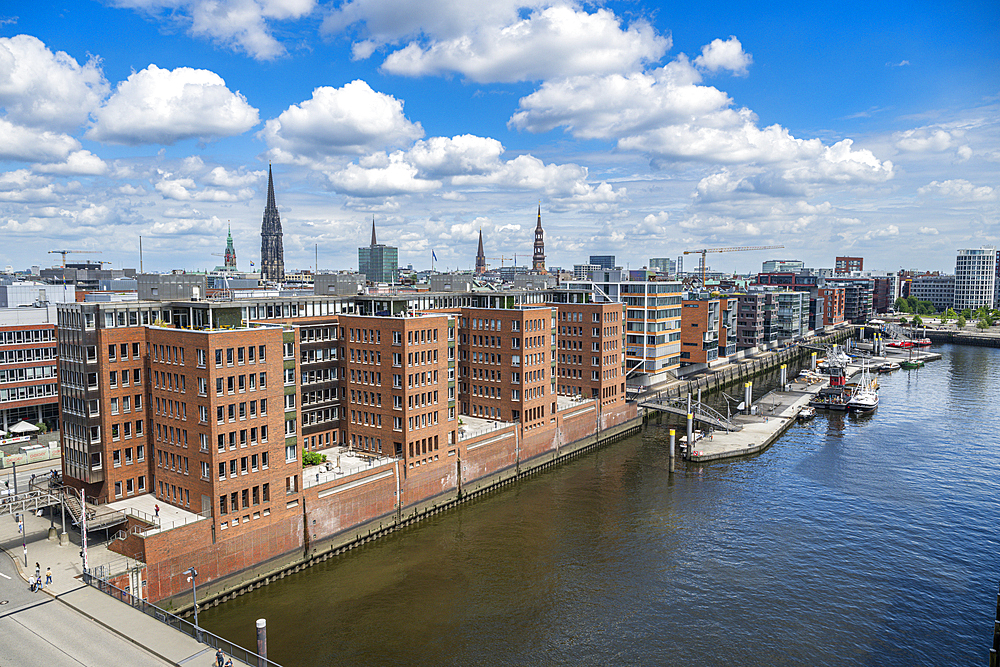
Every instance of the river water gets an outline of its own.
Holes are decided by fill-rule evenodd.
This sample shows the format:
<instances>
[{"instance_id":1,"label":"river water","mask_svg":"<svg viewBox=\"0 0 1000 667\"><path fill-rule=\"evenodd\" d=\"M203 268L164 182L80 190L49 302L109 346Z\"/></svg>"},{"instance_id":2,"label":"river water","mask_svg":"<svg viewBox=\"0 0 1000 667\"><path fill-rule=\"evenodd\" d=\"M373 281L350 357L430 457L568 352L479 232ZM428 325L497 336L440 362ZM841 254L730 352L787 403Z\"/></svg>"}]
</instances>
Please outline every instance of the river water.
<instances>
[{"instance_id":1,"label":"river water","mask_svg":"<svg viewBox=\"0 0 1000 667\"><path fill-rule=\"evenodd\" d=\"M644 432L268 586L200 615L205 628L253 648L255 618L267 618L269 656L286 667L322 665L983 665L991 645L1000 563L996 526L1000 511L1000 452L996 441L1000 392L1000 349L942 346L944 358L921 369L881 376L880 408L872 415L819 414L812 423L795 425L766 452L743 460L668 468L665 425L650 425Z\"/></svg>"}]
</instances>

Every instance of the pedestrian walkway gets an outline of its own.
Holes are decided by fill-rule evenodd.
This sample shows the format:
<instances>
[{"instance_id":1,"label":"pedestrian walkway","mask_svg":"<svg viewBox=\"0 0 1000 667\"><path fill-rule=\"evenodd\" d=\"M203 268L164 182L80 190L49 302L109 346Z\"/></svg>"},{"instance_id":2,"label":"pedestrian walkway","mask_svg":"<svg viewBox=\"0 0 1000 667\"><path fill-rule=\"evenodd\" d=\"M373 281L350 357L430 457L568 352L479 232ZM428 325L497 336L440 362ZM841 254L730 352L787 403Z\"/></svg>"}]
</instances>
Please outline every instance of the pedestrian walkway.
<instances>
[{"instance_id":1,"label":"pedestrian walkway","mask_svg":"<svg viewBox=\"0 0 1000 667\"><path fill-rule=\"evenodd\" d=\"M0 546L8 553L0 558L0 600L7 599L16 606L8 609L0 606L0 632L4 637L0 651L0 665L20 665L43 664L54 667L84 664L105 667L145 665L178 665L208 667L215 665L215 649L119 600L84 583L80 577L83 569L79 543L59 547L59 540L48 540L50 522L48 518L30 515L24 518L29 568L24 567L24 551L16 522L6 519L0 522ZM123 556L110 551L104 544L88 549L89 566L125 561ZM24 594L37 561L44 579L46 568L52 568L53 581L39 592ZM80 651L79 657L67 662L73 651ZM233 665L247 664L234 660Z\"/></svg>"}]
</instances>

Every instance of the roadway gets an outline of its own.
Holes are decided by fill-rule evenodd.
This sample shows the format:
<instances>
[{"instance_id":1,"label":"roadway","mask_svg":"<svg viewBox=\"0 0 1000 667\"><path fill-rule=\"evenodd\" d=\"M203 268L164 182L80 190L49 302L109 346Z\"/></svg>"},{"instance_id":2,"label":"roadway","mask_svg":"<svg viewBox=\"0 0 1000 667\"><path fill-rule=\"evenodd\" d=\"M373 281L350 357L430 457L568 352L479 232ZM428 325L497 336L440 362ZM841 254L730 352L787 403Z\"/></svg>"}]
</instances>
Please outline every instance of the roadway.
<instances>
[{"instance_id":1,"label":"roadway","mask_svg":"<svg viewBox=\"0 0 1000 667\"><path fill-rule=\"evenodd\" d=\"M107 629L44 591L31 593L8 554L0 554L0 636L4 637L0 645L0 665L45 665L49 667L76 667L98 665L105 667L133 667L137 665L166 666L173 664L162 659ZM205 659L201 664L211 664Z\"/></svg>"}]
</instances>

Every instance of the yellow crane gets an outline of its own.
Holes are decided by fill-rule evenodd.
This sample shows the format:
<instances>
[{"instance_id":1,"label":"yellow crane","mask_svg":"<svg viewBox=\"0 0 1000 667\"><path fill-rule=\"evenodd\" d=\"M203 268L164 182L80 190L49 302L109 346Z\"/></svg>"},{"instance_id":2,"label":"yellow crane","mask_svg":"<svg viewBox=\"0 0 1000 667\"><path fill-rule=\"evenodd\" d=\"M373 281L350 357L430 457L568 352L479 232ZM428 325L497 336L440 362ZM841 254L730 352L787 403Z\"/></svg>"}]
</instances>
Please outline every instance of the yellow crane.
<instances>
[{"instance_id":1,"label":"yellow crane","mask_svg":"<svg viewBox=\"0 0 1000 667\"><path fill-rule=\"evenodd\" d=\"M47 252L50 254L62 254L62 265L64 269L66 265L66 254L102 254L102 251L91 251L69 250L52 250Z\"/></svg>"},{"instance_id":2,"label":"yellow crane","mask_svg":"<svg viewBox=\"0 0 1000 667\"><path fill-rule=\"evenodd\" d=\"M694 250L684 251L683 255L696 254L700 254L701 287L705 288L706 260L706 254L711 253L734 252L784 248L784 245L770 245L768 246L749 246L737 247L709 248Z\"/></svg>"},{"instance_id":3,"label":"yellow crane","mask_svg":"<svg viewBox=\"0 0 1000 667\"><path fill-rule=\"evenodd\" d=\"M512 257L505 256L501 255L500 257L485 257L485 259L490 260L501 260L501 267L504 267L504 262L508 261L512 261L516 264L516 255Z\"/></svg>"}]
</instances>

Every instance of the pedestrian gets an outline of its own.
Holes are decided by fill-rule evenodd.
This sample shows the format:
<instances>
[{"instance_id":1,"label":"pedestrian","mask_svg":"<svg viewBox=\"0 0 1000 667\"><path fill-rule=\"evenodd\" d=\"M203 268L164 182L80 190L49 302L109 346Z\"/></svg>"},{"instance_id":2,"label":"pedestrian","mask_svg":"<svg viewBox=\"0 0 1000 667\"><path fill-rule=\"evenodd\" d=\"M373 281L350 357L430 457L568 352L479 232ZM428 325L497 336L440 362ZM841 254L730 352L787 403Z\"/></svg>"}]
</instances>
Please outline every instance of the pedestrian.
<instances>
[{"instance_id":1,"label":"pedestrian","mask_svg":"<svg viewBox=\"0 0 1000 667\"><path fill-rule=\"evenodd\" d=\"M35 592L36 588L36 580L33 574L29 578L29 588L30 592Z\"/></svg>"},{"instance_id":2,"label":"pedestrian","mask_svg":"<svg viewBox=\"0 0 1000 667\"><path fill-rule=\"evenodd\" d=\"M216 657L217 667L224 667L224 659L225 657L221 648L217 649Z\"/></svg>"},{"instance_id":3,"label":"pedestrian","mask_svg":"<svg viewBox=\"0 0 1000 667\"><path fill-rule=\"evenodd\" d=\"M225 667L233 667L233 665L232 658L228 658L225 663Z\"/></svg>"},{"instance_id":4,"label":"pedestrian","mask_svg":"<svg viewBox=\"0 0 1000 667\"><path fill-rule=\"evenodd\" d=\"M41 578L41 571L40 564L36 561L35 568L35 574L36 578L40 580Z\"/></svg>"},{"instance_id":5,"label":"pedestrian","mask_svg":"<svg viewBox=\"0 0 1000 667\"><path fill-rule=\"evenodd\" d=\"M45 584L49 586L52 582L52 574L51 567L47 567L46 570Z\"/></svg>"},{"instance_id":6,"label":"pedestrian","mask_svg":"<svg viewBox=\"0 0 1000 667\"><path fill-rule=\"evenodd\" d=\"M155 516L158 518L160 509L158 504L155 504L154 507Z\"/></svg>"}]
</instances>

